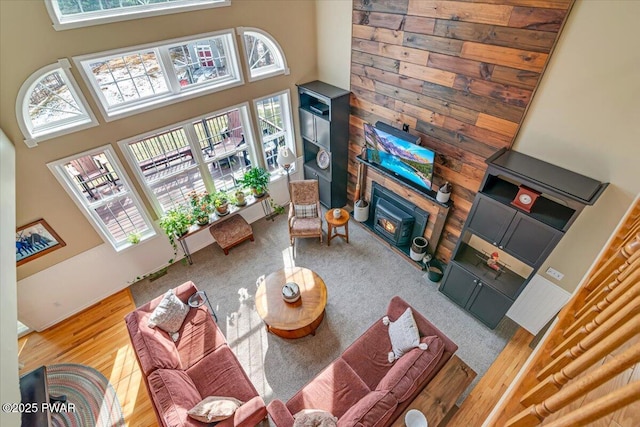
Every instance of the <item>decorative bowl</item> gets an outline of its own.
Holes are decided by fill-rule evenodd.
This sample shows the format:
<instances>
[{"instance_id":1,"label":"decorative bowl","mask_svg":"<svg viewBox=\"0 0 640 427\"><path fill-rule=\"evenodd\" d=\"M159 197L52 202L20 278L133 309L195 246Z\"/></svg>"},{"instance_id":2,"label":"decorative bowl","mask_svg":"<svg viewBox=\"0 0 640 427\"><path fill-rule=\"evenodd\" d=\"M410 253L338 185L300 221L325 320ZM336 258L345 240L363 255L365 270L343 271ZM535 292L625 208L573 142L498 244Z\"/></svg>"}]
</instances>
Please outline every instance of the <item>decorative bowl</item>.
<instances>
[{"instance_id":1,"label":"decorative bowl","mask_svg":"<svg viewBox=\"0 0 640 427\"><path fill-rule=\"evenodd\" d=\"M292 282L288 282L283 286L282 291L282 295L285 302L292 303L298 301L300 298L300 292L299 287L296 283Z\"/></svg>"},{"instance_id":2,"label":"decorative bowl","mask_svg":"<svg viewBox=\"0 0 640 427\"><path fill-rule=\"evenodd\" d=\"M406 427L428 427L428 423L426 418L424 414L420 411L415 409L411 409L413 410L408 411L405 417L405 423Z\"/></svg>"}]
</instances>

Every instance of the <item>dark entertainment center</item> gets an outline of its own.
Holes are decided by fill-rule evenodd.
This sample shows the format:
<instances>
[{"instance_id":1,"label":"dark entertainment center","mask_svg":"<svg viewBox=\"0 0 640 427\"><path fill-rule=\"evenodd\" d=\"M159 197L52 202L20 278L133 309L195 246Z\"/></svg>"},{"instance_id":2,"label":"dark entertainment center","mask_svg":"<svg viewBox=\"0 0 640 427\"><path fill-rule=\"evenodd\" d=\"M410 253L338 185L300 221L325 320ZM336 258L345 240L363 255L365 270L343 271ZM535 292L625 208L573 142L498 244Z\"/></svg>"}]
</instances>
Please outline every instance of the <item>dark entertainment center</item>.
<instances>
[{"instance_id":1,"label":"dark entertainment center","mask_svg":"<svg viewBox=\"0 0 640 427\"><path fill-rule=\"evenodd\" d=\"M349 115L349 96L350 92L320 81L313 81L298 86L300 128L303 141L304 175L306 179L317 179L319 183L320 203L327 208L344 207L347 203Z\"/></svg>"},{"instance_id":2,"label":"dark entertainment center","mask_svg":"<svg viewBox=\"0 0 640 427\"><path fill-rule=\"evenodd\" d=\"M440 291L491 328L495 328L538 269L579 215L586 205L593 205L608 185L518 152L502 149L486 160L488 167L440 286ZM521 207L522 200L530 205ZM527 194L520 199L522 192ZM499 260L510 260L506 263Z\"/></svg>"}]
</instances>

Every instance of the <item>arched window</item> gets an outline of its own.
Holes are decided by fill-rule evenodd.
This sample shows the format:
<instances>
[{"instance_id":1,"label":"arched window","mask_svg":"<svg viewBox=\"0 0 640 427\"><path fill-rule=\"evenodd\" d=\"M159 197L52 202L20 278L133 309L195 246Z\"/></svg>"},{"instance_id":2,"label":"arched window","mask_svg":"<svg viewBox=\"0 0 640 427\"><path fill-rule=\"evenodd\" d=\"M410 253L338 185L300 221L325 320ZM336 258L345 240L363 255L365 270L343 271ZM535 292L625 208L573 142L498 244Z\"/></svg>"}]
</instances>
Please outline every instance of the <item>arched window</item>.
<instances>
[{"instance_id":1,"label":"arched window","mask_svg":"<svg viewBox=\"0 0 640 427\"><path fill-rule=\"evenodd\" d=\"M270 35L264 31L256 28L243 28L241 27L236 30L241 37L244 48L245 57L249 73L249 80L253 81L282 74L288 75L289 71L284 54L276 40Z\"/></svg>"},{"instance_id":2,"label":"arched window","mask_svg":"<svg viewBox=\"0 0 640 427\"><path fill-rule=\"evenodd\" d=\"M30 76L23 84L18 94L16 105L16 111L20 127L25 137L26 146L33 147L42 141L97 125L95 117L89 108L76 83L69 72L70 64L68 60L62 59L57 63L41 68Z\"/></svg>"}]
</instances>

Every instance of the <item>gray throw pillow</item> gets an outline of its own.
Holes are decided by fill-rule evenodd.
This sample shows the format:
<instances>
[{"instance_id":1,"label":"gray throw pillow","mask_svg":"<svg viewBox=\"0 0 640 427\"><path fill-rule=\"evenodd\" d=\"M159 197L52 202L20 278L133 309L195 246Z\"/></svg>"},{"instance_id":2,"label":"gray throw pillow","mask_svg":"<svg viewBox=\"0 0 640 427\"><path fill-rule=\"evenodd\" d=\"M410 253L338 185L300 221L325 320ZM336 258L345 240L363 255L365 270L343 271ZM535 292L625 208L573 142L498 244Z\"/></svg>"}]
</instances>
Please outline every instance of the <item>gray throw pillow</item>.
<instances>
[{"instance_id":1,"label":"gray throw pillow","mask_svg":"<svg viewBox=\"0 0 640 427\"><path fill-rule=\"evenodd\" d=\"M427 344L420 343L419 331L412 313L411 308L407 308L403 314L394 322L391 322L387 315L383 319L383 323L389 326L389 334L392 346L392 350L388 355L388 359L390 363L400 358L406 352L414 348L418 347L423 350L427 350Z\"/></svg>"},{"instance_id":2,"label":"gray throw pillow","mask_svg":"<svg viewBox=\"0 0 640 427\"><path fill-rule=\"evenodd\" d=\"M317 205L315 203L313 204L304 205L300 204L295 204L294 207L295 216L298 218L314 218L318 217Z\"/></svg>"},{"instance_id":3,"label":"gray throw pillow","mask_svg":"<svg viewBox=\"0 0 640 427\"><path fill-rule=\"evenodd\" d=\"M173 290L169 290L165 294L159 305L155 308L150 317L148 323L149 327L157 327L165 331L170 334L174 342L178 340L179 336L178 330L179 331L189 311L189 306L182 302L175 294Z\"/></svg>"},{"instance_id":4,"label":"gray throw pillow","mask_svg":"<svg viewBox=\"0 0 640 427\"><path fill-rule=\"evenodd\" d=\"M304 409L294 415L294 422L293 427L336 427L338 419L329 412L327 411L316 409Z\"/></svg>"}]
</instances>

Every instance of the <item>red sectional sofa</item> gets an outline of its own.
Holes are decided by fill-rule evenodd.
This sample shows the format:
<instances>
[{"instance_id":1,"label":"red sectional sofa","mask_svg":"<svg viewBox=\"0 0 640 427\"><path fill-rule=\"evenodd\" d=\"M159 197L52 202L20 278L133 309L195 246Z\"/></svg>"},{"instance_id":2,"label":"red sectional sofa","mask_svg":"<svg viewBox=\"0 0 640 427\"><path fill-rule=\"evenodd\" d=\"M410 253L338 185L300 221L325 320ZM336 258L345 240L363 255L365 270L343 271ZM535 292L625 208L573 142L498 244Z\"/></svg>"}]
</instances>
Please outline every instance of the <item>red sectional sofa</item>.
<instances>
[{"instance_id":1,"label":"red sectional sofa","mask_svg":"<svg viewBox=\"0 0 640 427\"><path fill-rule=\"evenodd\" d=\"M245 402L236 412L234 416L218 423L217 427L244 426L254 426L267 416L264 402L247 376L236 357L228 346L225 338L205 305L198 308L191 308L179 332L181 337L175 343L168 334L159 328L149 328L148 323L149 316L162 299L162 295L125 316L126 323L133 347L160 425L167 427L208 426L189 417L186 412L207 396L219 396L234 397ZM185 303L197 289L192 282L186 282L175 289L175 294Z\"/></svg>"},{"instance_id":2,"label":"red sectional sofa","mask_svg":"<svg viewBox=\"0 0 640 427\"><path fill-rule=\"evenodd\" d=\"M383 324L382 319L376 322L337 359L294 395L286 404L279 400L272 401L267 409L272 419L278 427L291 427L294 422L293 415L304 409L320 409L328 411L338 418L338 426L359 426L374 427L390 425L406 408L417 395L451 357L458 347L423 316L412 309L420 334L421 342L429 344L427 350L415 349L411 350L393 363L388 362L388 354L391 349L387 326ZM393 297L386 312L391 321L395 321L410 305L399 297Z\"/></svg>"}]
</instances>

